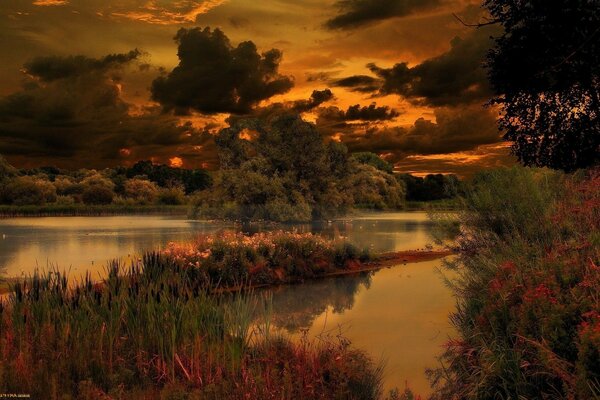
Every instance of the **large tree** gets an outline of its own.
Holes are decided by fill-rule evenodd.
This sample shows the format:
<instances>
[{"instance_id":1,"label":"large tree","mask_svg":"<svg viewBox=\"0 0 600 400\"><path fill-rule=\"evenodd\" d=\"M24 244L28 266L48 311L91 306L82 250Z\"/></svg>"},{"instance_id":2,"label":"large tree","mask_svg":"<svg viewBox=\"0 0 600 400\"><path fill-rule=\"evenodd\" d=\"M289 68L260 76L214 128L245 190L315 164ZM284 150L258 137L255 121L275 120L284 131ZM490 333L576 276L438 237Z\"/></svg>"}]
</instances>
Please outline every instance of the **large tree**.
<instances>
[{"instance_id":1,"label":"large tree","mask_svg":"<svg viewBox=\"0 0 600 400\"><path fill-rule=\"evenodd\" d=\"M484 0L483 6L491 13L490 23L499 23L504 27L504 33L495 39L495 45L489 53L487 62L490 80L497 94L493 102L502 106L502 113L499 123L505 138L513 143L512 150L522 164L533 166L544 166L569 171L590 166L598 163L600 142L600 0Z\"/></svg>"}]
</instances>

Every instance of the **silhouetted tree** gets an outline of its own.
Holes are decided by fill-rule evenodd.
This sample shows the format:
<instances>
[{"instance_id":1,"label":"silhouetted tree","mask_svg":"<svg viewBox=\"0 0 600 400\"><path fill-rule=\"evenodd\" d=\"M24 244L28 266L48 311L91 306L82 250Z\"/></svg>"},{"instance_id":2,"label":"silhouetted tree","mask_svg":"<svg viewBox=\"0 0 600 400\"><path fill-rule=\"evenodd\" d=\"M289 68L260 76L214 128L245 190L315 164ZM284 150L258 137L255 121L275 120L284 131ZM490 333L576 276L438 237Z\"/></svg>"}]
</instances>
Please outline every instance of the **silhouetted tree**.
<instances>
[{"instance_id":1,"label":"silhouetted tree","mask_svg":"<svg viewBox=\"0 0 600 400\"><path fill-rule=\"evenodd\" d=\"M486 23L500 23L504 29L504 33L495 39L495 45L489 53L487 62L490 80L498 96L492 102L502 106L503 112L499 121L500 128L505 132L505 139L513 142L512 150L521 163L530 166L544 166L569 171L598 163L600 142L600 0L567 0L559 1L537 0L485 0L483 5L491 14L491 21Z\"/></svg>"}]
</instances>

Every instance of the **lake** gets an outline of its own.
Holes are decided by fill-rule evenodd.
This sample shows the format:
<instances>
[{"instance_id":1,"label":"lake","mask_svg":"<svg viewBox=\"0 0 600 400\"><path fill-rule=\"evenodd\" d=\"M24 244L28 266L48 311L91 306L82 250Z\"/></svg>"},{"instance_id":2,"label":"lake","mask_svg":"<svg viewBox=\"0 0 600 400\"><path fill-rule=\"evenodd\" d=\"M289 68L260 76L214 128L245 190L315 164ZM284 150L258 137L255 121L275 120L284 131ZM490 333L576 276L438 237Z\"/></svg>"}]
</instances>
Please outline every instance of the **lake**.
<instances>
[{"instance_id":1,"label":"lake","mask_svg":"<svg viewBox=\"0 0 600 400\"><path fill-rule=\"evenodd\" d=\"M340 333L357 347L366 350L376 359L386 359L385 382L386 388L404 388L406 381L417 393L429 394L429 387L424 372L425 368L437 366L435 357L442 352L441 346L452 332L447 316L454 308L454 301L439 272L441 260L396 266L372 273L313 281L298 285L284 286L273 289L274 320L280 328L294 336L304 332L313 338L334 337ZM145 250L159 249L172 241L188 241L198 235L214 233L225 230L254 230L268 229L254 226L246 227L229 224L190 220L169 216L117 216L113 217L63 217L17 218L0 220L0 266L8 276L26 275L38 268L56 267L67 270L75 277L89 271L100 279L107 261L117 258L124 260L135 259ZM429 241L428 232L431 226L425 213L419 212L361 214L348 219L314 224L288 226L284 229L315 232L329 237L342 236L361 247L369 247L374 253L424 248Z\"/></svg>"}]
</instances>

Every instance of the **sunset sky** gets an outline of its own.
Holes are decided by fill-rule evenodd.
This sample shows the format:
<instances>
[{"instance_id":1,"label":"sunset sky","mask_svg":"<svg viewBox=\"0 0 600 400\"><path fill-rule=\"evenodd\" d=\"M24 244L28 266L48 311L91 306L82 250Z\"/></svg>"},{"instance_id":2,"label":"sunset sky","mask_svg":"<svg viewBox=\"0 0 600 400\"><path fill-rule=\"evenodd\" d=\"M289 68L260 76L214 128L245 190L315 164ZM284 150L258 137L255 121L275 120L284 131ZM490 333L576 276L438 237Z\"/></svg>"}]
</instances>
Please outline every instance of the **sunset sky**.
<instances>
[{"instance_id":1,"label":"sunset sky","mask_svg":"<svg viewBox=\"0 0 600 400\"><path fill-rule=\"evenodd\" d=\"M478 2L465 0L3 0L0 4L0 153L18 167L50 165L72 168L99 168L149 159L178 166L216 168L218 158L212 137L231 115L262 115L290 109L303 113L305 119L315 122L326 138L345 142L352 151L374 151L395 164L396 171L413 173L450 172L467 175L480 168L513 163L494 123L499 111L482 106L491 97L482 64L494 27L476 29L463 26L452 14L456 13L465 21L476 22L484 18Z\"/></svg>"}]
</instances>

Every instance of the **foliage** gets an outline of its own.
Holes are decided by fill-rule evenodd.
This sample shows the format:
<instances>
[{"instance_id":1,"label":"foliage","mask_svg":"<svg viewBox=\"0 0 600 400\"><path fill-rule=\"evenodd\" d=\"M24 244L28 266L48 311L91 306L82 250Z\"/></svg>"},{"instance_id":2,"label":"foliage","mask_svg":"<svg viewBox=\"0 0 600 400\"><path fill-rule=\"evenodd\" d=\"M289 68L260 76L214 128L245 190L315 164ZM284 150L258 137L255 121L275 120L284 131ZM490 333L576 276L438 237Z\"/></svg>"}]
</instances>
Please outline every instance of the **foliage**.
<instances>
[{"instance_id":1,"label":"foliage","mask_svg":"<svg viewBox=\"0 0 600 400\"><path fill-rule=\"evenodd\" d=\"M157 199L158 204L171 205L180 205L185 204L187 200L185 195L185 191L180 186L174 186L169 188L163 188L159 189Z\"/></svg>"},{"instance_id":2,"label":"foliage","mask_svg":"<svg viewBox=\"0 0 600 400\"><path fill-rule=\"evenodd\" d=\"M1 182L8 178L16 176L19 172L11 165L10 165L6 159L0 155L0 182Z\"/></svg>"},{"instance_id":3,"label":"foliage","mask_svg":"<svg viewBox=\"0 0 600 400\"><path fill-rule=\"evenodd\" d=\"M126 268L115 262L109 265L104 283L94 284L89 275L72 286L66 275L56 272L37 274L13 284L8 300L0 299L0 391L7 393L28 393L34 398L62 399L67 398L136 398L269 399L292 398L319 399L327 398L376 399L381 392L381 371L362 353L351 348L346 340L312 343L304 339L295 344L269 331L269 299L252 295L217 296L209 294L194 276L195 271L162 261L155 255L147 255L141 261Z\"/></svg>"},{"instance_id":4,"label":"foliage","mask_svg":"<svg viewBox=\"0 0 600 400\"><path fill-rule=\"evenodd\" d=\"M2 191L2 197L6 203L17 205L42 205L47 203L56 201L56 190L53 185L42 177L20 176L8 181L5 185Z\"/></svg>"},{"instance_id":5,"label":"foliage","mask_svg":"<svg viewBox=\"0 0 600 400\"><path fill-rule=\"evenodd\" d=\"M82 201L87 205L104 205L112 203L114 196L114 192L108 187L104 185L96 184L90 185L85 185L81 196Z\"/></svg>"},{"instance_id":6,"label":"foliage","mask_svg":"<svg viewBox=\"0 0 600 400\"><path fill-rule=\"evenodd\" d=\"M136 178L132 178L134 179L127 180L124 185L124 192L127 197L132 199L139 204L152 204L156 199L158 195L158 189L156 185L152 182L148 180Z\"/></svg>"},{"instance_id":7,"label":"foliage","mask_svg":"<svg viewBox=\"0 0 600 400\"><path fill-rule=\"evenodd\" d=\"M382 171L392 174L393 172L393 165L387 162L377 155L377 154L369 152L358 152L352 154L352 158L353 158L360 163L370 165Z\"/></svg>"},{"instance_id":8,"label":"foliage","mask_svg":"<svg viewBox=\"0 0 600 400\"><path fill-rule=\"evenodd\" d=\"M328 218L343 214L353 205L393 208L399 207L403 202L403 191L390 173L359 163L356 159L349 157L347 149L343 144L334 142L326 143L314 125L303 120L297 114L284 114L262 119L231 119L229 128L223 129L215 139L219 149L221 169L216 175L213 186L197 195L193 202L196 215L212 218L251 219L265 219L283 222L301 221ZM361 184L365 190L374 191L371 199L356 191L355 184ZM361 204L353 204L354 195ZM373 162L373 157L378 157L374 154L368 157Z\"/></svg>"},{"instance_id":9,"label":"foliage","mask_svg":"<svg viewBox=\"0 0 600 400\"><path fill-rule=\"evenodd\" d=\"M441 359L443 367L430 373L437 392L433 399L487 399L493 392L497 398L593 399L599 397L600 369L600 306L597 293L600 281L600 171L590 171L584 176L567 176L550 171L515 168L483 173L477 177L473 188L464 198L464 209L459 215L460 229L454 243L459 257L448 265L456 270L457 277L450 281L458 300L458 310L451 318L459 336L449 341Z\"/></svg>"},{"instance_id":10,"label":"foliage","mask_svg":"<svg viewBox=\"0 0 600 400\"><path fill-rule=\"evenodd\" d=\"M204 169L195 169L191 170L171 167L161 164L157 164L147 161L140 161L124 171L127 178L133 178L137 176L144 176L161 187L170 187L179 185L183 185L186 194L190 194L196 191L208 188L211 184L211 177Z\"/></svg>"},{"instance_id":11,"label":"foliage","mask_svg":"<svg viewBox=\"0 0 600 400\"><path fill-rule=\"evenodd\" d=\"M391 174L367 164L357 165L355 172L348 177L346 185L349 186L345 192L351 195L355 207L359 207L382 210L383 209L395 209L402 208L404 204L405 194L404 184Z\"/></svg>"},{"instance_id":12,"label":"foliage","mask_svg":"<svg viewBox=\"0 0 600 400\"><path fill-rule=\"evenodd\" d=\"M193 275L206 284L217 283L225 287L239 285L244 283L255 284L269 284L291 282L325 275L333 272L360 268L361 263L369 259L368 250L361 251L346 241L335 241L327 240L318 235L283 232L271 232L269 233L260 233L250 236L233 233L224 233L220 235L201 237L192 244L182 244L170 243L162 255L182 268L190 268L196 271Z\"/></svg>"},{"instance_id":13,"label":"foliage","mask_svg":"<svg viewBox=\"0 0 600 400\"><path fill-rule=\"evenodd\" d=\"M411 201L431 201L454 198L460 194L464 193L466 186L465 182L459 180L456 175L428 174L424 178L415 176L408 174L401 174L397 176L406 186L406 200Z\"/></svg>"},{"instance_id":14,"label":"foliage","mask_svg":"<svg viewBox=\"0 0 600 400\"><path fill-rule=\"evenodd\" d=\"M487 62L490 80L498 96L492 102L503 107L499 123L505 134L505 139L513 142L512 150L525 166L543 166L570 171L596 164L600 158L600 8L597 1L575 0L566 2L537 0L533 1L515 1L485 0L483 4L491 15L492 20L501 24L505 32L495 39L495 46L489 53Z\"/></svg>"}]
</instances>

